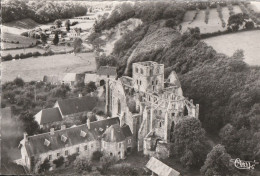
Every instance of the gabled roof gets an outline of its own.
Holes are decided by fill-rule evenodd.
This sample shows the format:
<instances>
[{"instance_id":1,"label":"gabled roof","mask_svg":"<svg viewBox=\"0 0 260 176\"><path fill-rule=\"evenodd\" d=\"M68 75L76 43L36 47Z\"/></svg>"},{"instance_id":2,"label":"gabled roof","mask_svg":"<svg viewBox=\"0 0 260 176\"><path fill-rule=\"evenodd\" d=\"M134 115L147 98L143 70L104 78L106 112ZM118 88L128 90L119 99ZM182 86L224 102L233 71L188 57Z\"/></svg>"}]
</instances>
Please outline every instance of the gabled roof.
<instances>
[{"instance_id":1,"label":"gabled roof","mask_svg":"<svg viewBox=\"0 0 260 176\"><path fill-rule=\"evenodd\" d=\"M151 157L151 158L146 165L147 168L158 175L159 176L180 176L180 173L177 171L168 166L159 160L153 157Z\"/></svg>"},{"instance_id":2,"label":"gabled roof","mask_svg":"<svg viewBox=\"0 0 260 176\"><path fill-rule=\"evenodd\" d=\"M128 127L130 131L130 129L128 125L124 125L126 126L122 128L119 124L114 124L116 125L111 125L105 132L102 137L103 137L103 140L107 142L120 142L126 139L126 137L128 137L132 136L131 130L129 133L128 129ZM112 137L112 133L113 133L114 137Z\"/></svg>"},{"instance_id":3,"label":"gabled roof","mask_svg":"<svg viewBox=\"0 0 260 176\"><path fill-rule=\"evenodd\" d=\"M96 135L101 135L106 131L107 127L108 127L115 124L119 124L120 122L119 118L117 117L113 118L110 118L98 121L91 122L90 124L90 128L93 132L94 130Z\"/></svg>"},{"instance_id":4,"label":"gabled roof","mask_svg":"<svg viewBox=\"0 0 260 176\"><path fill-rule=\"evenodd\" d=\"M116 76L117 74L116 70L117 68L116 67L104 66L100 66L97 72L98 75L105 75Z\"/></svg>"},{"instance_id":5,"label":"gabled roof","mask_svg":"<svg viewBox=\"0 0 260 176\"><path fill-rule=\"evenodd\" d=\"M126 138L129 137L131 137L133 135L131 131L129 126L125 124L121 127L123 133Z\"/></svg>"},{"instance_id":6,"label":"gabled roof","mask_svg":"<svg viewBox=\"0 0 260 176\"><path fill-rule=\"evenodd\" d=\"M28 142L25 142L24 144L29 156L33 156L55 150L75 145L88 142L91 141L98 140L101 135L99 135L95 129L98 129L99 127L108 128L105 126L110 126L118 123L119 119L117 116L116 118L104 119L106 120L91 122L90 124L90 128L89 130L87 124L84 124L79 126L67 128L62 130L54 131L54 135L53 133L52 136L50 132L37 135L31 136L28 137ZM43 144L45 141L49 141L50 143L48 146ZM62 140L62 136L66 136L66 140ZM86 133L86 136L81 134ZM24 141L20 143L22 144ZM103 134L105 131L104 129Z\"/></svg>"},{"instance_id":7,"label":"gabled roof","mask_svg":"<svg viewBox=\"0 0 260 176\"><path fill-rule=\"evenodd\" d=\"M35 119L40 125L54 122L61 121L62 119L62 117L58 108L47 108L49 109L44 109L39 112L35 115Z\"/></svg>"},{"instance_id":8,"label":"gabled roof","mask_svg":"<svg viewBox=\"0 0 260 176\"><path fill-rule=\"evenodd\" d=\"M86 96L82 97L72 98L68 99L58 100L57 103L58 104L62 115L69 115L82 112L88 111L92 111L94 107L95 107L97 103L97 98L95 97Z\"/></svg>"}]
</instances>

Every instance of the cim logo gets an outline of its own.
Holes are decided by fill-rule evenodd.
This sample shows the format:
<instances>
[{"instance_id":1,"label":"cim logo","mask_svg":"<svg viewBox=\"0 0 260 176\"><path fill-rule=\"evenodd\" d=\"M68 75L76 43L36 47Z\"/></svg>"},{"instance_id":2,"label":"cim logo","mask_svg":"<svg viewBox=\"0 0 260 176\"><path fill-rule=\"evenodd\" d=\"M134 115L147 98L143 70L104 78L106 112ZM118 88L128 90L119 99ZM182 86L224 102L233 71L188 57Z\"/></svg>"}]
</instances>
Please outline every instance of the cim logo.
<instances>
[{"instance_id":1,"label":"cim logo","mask_svg":"<svg viewBox=\"0 0 260 176\"><path fill-rule=\"evenodd\" d=\"M238 158L236 159L232 159L229 161L233 162L235 167L239 169L246 169L251 170L249 169L253 170L254 169L256 164L259 164L259 162L254 161L256 160L252 161L245 161L241 160Z\"/></svg>"}]
</instances>

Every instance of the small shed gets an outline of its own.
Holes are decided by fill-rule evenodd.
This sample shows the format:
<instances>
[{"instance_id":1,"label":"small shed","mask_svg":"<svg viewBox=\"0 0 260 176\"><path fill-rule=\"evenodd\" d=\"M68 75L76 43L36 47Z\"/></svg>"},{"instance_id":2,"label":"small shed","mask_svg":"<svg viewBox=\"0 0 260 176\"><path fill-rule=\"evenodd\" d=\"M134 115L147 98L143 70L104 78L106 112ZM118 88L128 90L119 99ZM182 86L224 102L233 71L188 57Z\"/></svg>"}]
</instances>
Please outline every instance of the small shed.
<instances>
[{"instance_id":1,"label":"small shed","mask_svg":"<svg viewBox=\"0 0 260 176\"><path fill-rule=\"evenodd\" d=\"M168 166L159 160L153 157L152 156L146 165L146 169L147 167L151 172L152 170L153 175L156 174L159 176L181 176L181 174L177 171Z\"/></svg>"}]
</instances>

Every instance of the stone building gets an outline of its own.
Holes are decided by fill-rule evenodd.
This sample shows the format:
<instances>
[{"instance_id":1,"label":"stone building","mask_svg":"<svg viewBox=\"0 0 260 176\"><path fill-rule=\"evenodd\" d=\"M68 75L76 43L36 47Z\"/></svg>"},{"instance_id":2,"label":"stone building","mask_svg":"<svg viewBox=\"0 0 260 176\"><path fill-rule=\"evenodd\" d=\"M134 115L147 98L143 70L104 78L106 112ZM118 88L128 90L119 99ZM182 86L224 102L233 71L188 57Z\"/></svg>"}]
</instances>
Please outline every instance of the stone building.
<instances>
[{"instance_id":1,"label":"stone building","mask_svg":"<svg viewBox=\"0 0 260 176\"><path fill-rule=\"evenodd\" d=\"M120 125L123 126L124 124L128 124L133 134L133 144L139 151L143 151L147 155L156 156L165 158L165 157L169 156L169 147L174 126L180 121L185 118L198 118L199 105L194 105L192 100L189 100L183 96L183 94L179 80L175 72L172 72L168 78L164 79L164 66L165 65L150 61L145 62L134 63L132 77L124 76L116 80L108 78L106 86L106 112L111 116L118 116L120 119Z\"/></svg>"},{"instance_id":2,"label":"stone building","mask_svg":"<svg viewBox=\"0 0 260 176\"><path fill-rule=\"evenodd\" d=\"M87 115L87 113L93 110L93 109L97 104L97 99L96 97L88 96L83 96L79 95L81 96L75 98L63 99L59 100L55 103L54 108L58 108L61 114L62 118L76 117L77 116Z\"/></svg>"},{"instance_id":3,"label":"stone building","mask_svg":"<svg viewBox=\"0 0 260 176\"><path fill-rule=\"evenodd\" d=\"M97 71L97 85L102 86L104 85L108 77L109 78L116 79L117 75L116 69L117 69L116 67L106 66L100 66L98 70Z\"/></svg>"},{"instance_id":4,"label":"stone building","mask_svg":"<svg viewBox=\"0 0 260 176\"><path fill-rule=\"evenodd\" d=\"M124 158L127 149L131 144L126 143L131 141L131 134L127 126L121 127L119 125L119 117L110 118L103 120L92 122L91 123L89 119L86 124L80 125L75 127L67 128L63 125L61 129L56 131L52 128L50 132L36 135L32 136L28 136L25 132L24 138L20 143L19 148L21 151L22 158L17 162L27 168L32 172L36 172L39 165L47 158L52 166L53 168L53 160L57 159L62 156L66 160L69 155L78 154L91 159L93 152L98 151L102 151L105 153L110 153L110 151L114 151L118 148L121 149L117 151L123 152L119 156L117 152L114 156L118 159ZM114 133L110 133L113 128ZM106 141L106 145L104 145L104 141ZM114 148L112 144L115 144L115 148ZM109 137L112 140L108 140Z\"/></svg>"}]
</instances>

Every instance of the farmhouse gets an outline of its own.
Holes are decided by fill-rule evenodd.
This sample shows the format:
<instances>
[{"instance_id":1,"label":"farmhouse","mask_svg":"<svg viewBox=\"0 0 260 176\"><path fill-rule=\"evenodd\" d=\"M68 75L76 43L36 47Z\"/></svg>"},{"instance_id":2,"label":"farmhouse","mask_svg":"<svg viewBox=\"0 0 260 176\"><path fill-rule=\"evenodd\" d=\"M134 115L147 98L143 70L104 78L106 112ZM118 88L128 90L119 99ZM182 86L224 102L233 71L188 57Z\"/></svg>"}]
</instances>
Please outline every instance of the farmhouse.
<instances>
[{"instance_id":1,"label":"farmhouse","mask_svg":"<svg viewBox=\"0 0 260 176\"><path fill-rule=\"evenodd\" d=\"M173 131L175 124L179 123L182 119L189 118L198 118L199 105L194 105L192 100L189 100L183 96L183 93L177 76L175 72L172 72L168 78L164 80L164 65L155 62L147 61L148 62L133 63L133 78L125 76L118 79L118 80L107 78L106 82L106 113L113 117L117 115L120 119L120 125L126 124L129 125L130 129L133 134L133 146L137 147L138 151L143 151L144 155L156 156L159 158L165 158L169 156L169 147L171 140L171 134Z\"/></svg>"},{"instance_id":2,"label":"farmhouse","mask_svg":"<svg viewBox=\"0 0 260 176\"><path fill-rule=\"evenodd\" d=\"M73 38L80 37L80 33L81 33L79 29L75 28L77 29L73 29L70 31L71 32L66 35L70 38Z\"/></svg>"},{"instance_id":3,"label":"farmhouse","mask_svg":"<svg viewBox=\"0 0 260 176\"><path fill-rule=\"evenodd\" d=\"M90 158L94 151L103 151L108 154L111 151L106 147L102 146L109 146L111 142L117 141L117 145L120 149L119 151L125 154L126 151L125 144L126 141L130 141L131 137L130 133L126 131L127 126L121 127L117 124L119 124L119 117L114 118L110 118L100 121L92 122L88 119L87 123L79 126L68 128L64 126L61 127L61 130L56 131L55 132L53 128L47 133L32 136L28 136L25 132L24 138L20 143L19 148L21 152L22 157L19 162L24 166L28 168L31 172L37 172L37 168L45 159L49 160L53 167L53 160L57 159L62 156L67 160L68 155L78 154ZM114 156L118 159L122 158L121 155L115 154L110 155ZM104 144L102 141L107 141L108 143ZM114 139L109 141L108 139ZM123 136L126 134L128 136Z\"/></svg>"}]
</instances>

